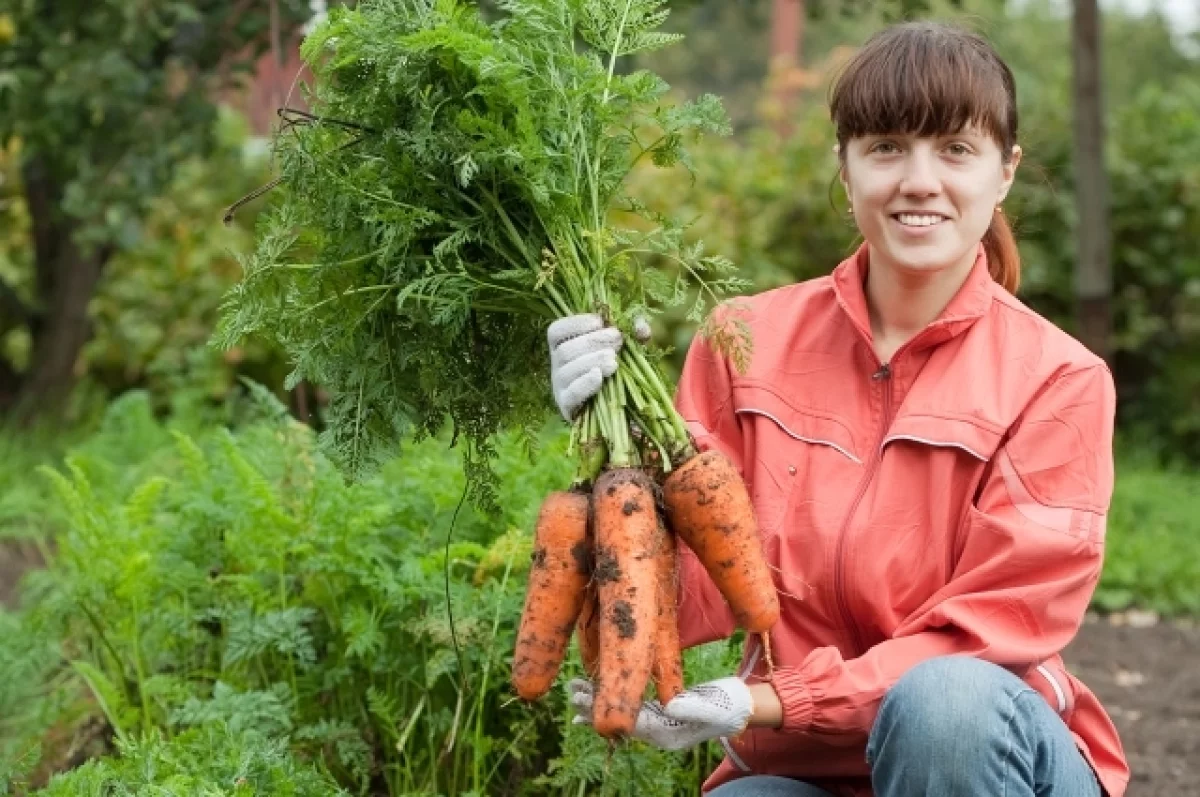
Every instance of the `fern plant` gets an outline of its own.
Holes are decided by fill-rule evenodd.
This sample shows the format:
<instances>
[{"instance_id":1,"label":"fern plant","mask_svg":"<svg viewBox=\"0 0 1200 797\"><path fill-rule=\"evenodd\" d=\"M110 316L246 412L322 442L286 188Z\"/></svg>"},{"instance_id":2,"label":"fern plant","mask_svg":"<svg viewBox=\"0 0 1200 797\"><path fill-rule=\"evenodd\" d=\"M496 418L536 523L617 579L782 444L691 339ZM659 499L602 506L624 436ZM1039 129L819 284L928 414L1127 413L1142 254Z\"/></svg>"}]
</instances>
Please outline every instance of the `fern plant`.
<instances>
[{"instance_id":1,"label":"fern plant","mask_svg":"<svg viewBox=\"0 0 1200 797\"><path fill-rule=\"evenodd\" d=\"M99 763L52 786L49 794L152 793L175 784L177 794L202 794L222 770L225 752L215 753L209 766L196 753L209 743L226 752L244 741L247 759L264 756L302 779L305 761L353 794L691 794L712 763L711 752L665 754L633 742L610 760L602 738L572 732L562 689L535 706L514 700L507 676L531 549L528 532L543 494L562 485L566 430L551 429L539 437L547 454L531 464L516 434L500 435L497 446L503 513L496 517L466 505L457 520L459 540L446 549L443 533L460 501L464 478L446 435L414 445L409 456L391 459L374 477L350 484L318 450L312 430L294 421L266 391L255 390L259 411L244 427L186 433L152 417L147 394L132 394L113 406L95 437L72 450L62 468L44 471L64 519L48 569L31 575L27 588L28 609L0 640L0 671L13 681L0 692L4 743L0 771L18 777L61 760L55 750L36 744L47 726L70 727L91 717L127 761ZM689 675L698 679L735 666L736 642L688 651ZM133 450L151 464L117 483L111 479ZM626 783L630 766L643 775ZM574 676L574 656L562 677Z\"/></svg>"},{"instance_id":2,"label":"fern plant","mask_svg":"<svg viewBox=\"0 0 1200 797\"><path fill-rule=\"evenodd\" d=\"M256 251L244 262L244 279L229 293L215 341L228 347L255 333L278 340L296 363L289 381L313 380L332 392L325 448L353 476L366 472L408 432L434 433L448 419L465 444L465 465L477 500L493 497L494 434L539 423L547 408L544 335L550 320L593 311L629 333L634 319L694 300L690 315L698 321L717 298L744 285L728 260L683 241L684 225L648 210L624 191L626 176L642 160L665 168L688 162L685 143L696 135L729 131L722 104L711 94L681 105L667 102L668 85L649 71L618 74L619 60L678 40L659 29L667 15L665 0L504 0L499 20L486 22L475 5L449 0L366 0L353 9L339 8L304 42L302 52L314 71L313 116L287 116L277 141L281 197L266 213ZM617 374L574 423L571 452L580 459L579 481L589 481L604 464L669 468L692 453L686 429L672 407L672 391L657 364L661 353L628 337ZM612 221L619 209L641 218L625 227Z\"/></svg>"}]
</instances>

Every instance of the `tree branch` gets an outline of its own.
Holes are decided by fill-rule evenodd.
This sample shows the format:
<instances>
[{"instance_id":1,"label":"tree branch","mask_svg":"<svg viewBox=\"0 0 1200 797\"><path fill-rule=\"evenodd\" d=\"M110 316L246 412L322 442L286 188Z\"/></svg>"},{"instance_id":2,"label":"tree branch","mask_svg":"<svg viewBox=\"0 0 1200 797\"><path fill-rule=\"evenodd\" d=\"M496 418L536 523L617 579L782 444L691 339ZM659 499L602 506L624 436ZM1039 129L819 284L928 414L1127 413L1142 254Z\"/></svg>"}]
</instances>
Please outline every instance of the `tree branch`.
<instances>
[{"instance_id":1,"label":"tree branch","mask_svg":"<svg viewBox=\"0 0 1200 797\"><path fill-rule=\"evenodd\" d=\"M43 301L53 287L52 272L47 266L57 260L61 242L56 218L60 198L44 158L35 154L25 163L22 173L24 193L31 222L37 279L36 294Z\"/></svg>"}]
</instances>

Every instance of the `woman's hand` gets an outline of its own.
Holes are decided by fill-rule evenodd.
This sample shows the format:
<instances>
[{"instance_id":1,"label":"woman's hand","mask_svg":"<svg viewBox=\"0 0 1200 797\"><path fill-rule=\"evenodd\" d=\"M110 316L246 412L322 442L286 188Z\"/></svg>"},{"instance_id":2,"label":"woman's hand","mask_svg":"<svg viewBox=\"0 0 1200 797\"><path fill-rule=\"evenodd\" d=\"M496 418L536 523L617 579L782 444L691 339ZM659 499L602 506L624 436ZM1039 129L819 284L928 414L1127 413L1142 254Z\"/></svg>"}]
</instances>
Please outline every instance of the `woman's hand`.
<instances>
[{"instance_id":1,"label":"woman's hand","mask_svg":"<svg viewBox=\"0 0 1200 797\"><path fill-rule=\"evenodd\" d=\"M746 685L740 678L727 677L684 690L665 706L656 701L643 702L634 730L635 737L666 750L677 750L689 748L708 740L741 734L748 726L778 727L782 720L782 708L771 684ZM588 680L574 679L568 685L570 702L577 714L573 721L577 724L592 724L593 686Z\"/></svg>"},{"instance_id":2,"label":"woman's hand","mask_svg":"<svg viewBox=\"0 0 1200 797\"><path fill-rule=\"evenodd\" d=\"M551 377L554 399L564 419L571 421L583 406L600 390L603 380L617 372L617 356L624 342L621 330L606 325L599 314L579 314L558 319L550 325L547 331L547 338L551 354ZM652 337L649 321L643 317L637 317L632 324L633 337L637 342L646 343Z\"/></svg>"},{"instance_id":3,"label":"woman's hand","mask_svg":"<svg viewBox=\"0 0 1200 797\"><path fill-rule=\"evenodd\" d=\"M624 341L620 329L605 326L601 316L594 314L579 314L558 319L549 326L547 334L551 357L551 379L554 399L564 419L571 421L583 405L600 391L603 380L616 372L618 364L617 355Z\"/></svg>"}]
</instances>

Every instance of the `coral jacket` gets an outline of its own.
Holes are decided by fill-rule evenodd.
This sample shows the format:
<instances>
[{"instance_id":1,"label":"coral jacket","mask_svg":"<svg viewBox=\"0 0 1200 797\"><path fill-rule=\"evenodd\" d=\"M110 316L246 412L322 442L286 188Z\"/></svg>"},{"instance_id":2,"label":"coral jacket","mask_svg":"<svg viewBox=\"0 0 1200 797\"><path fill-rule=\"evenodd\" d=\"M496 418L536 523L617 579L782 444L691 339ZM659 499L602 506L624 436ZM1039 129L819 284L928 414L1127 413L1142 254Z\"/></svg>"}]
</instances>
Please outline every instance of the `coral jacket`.
<instances>
[{"instance_id":1,"label":"coral jacket","mask_svg":"<svg viewBox=\"0 0 1200 797\"><path fill-rule=\"evenodd\" d=\"M868 260L865 245L827 276L744 299L754 352L743 374L696 336L681 378L676 403L701 449L717 448L733 459L749 488L781 601L783 617L770 635L775 668L772 679L783 706L782 729L751 729L725 743L727 756L705 784L705 791L747 772L797 777L842 795L871 795L864 747L886 690L916 663L939 655L970 654L1009 668L1043 696L1067 724L1110 797L1123 796L1130 775L1115 728L1091 691L1065 669L1060 652L1076 634L1101 573L1106 517L1113 485L1112 440L1116 392L1105 362L1014 298L990 278L983 248L962 288L938 317L883 365L874 354L863 285ZM727 606L693 553L683 551L679 625L684 647L730 636L735 626ZM768 678L758 640L748 639L741 673L749 682Z\"/></svg>"}]
</instances>

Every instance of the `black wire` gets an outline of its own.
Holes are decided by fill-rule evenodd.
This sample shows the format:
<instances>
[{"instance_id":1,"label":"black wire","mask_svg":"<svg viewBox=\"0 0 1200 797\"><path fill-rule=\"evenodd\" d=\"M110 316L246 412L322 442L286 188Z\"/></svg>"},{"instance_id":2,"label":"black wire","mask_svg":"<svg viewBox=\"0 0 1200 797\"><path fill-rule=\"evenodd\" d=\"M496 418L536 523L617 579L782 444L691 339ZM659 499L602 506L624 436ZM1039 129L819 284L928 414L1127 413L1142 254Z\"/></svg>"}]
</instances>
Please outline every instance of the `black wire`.
<instances>
[{"instance_id":1,"label":"black wire","mask_svg":"<svg viewBox=\"0 0 1200 797\"><path fill-rule=\"evenodd\" d=\"M282 121L278 131L279 136L296 127L326 123L349 130L359 131L360 135L348 142L342 144L327 153L332 154L359 144L370 134L378 134L374 129L348 121L314 115L303 110L287 107L277 108L277 114ZM227 209L223 217L223 223L227 226L231 224L238 209L270 191L284 180L280 177L272 180L265 185L252 191L237 201Z\"/></svg>"},{"instance_id":2,"label":"black wire","mask_svg":"<svg viewBox=\"0 0 1200 797\"><path fill-rule=\"evenodd\" d=\"M464 486L463 492L455 509L445 540L444 566L444 582L446 605L452 640L459 669L460 689L468 690L465 668L457 636L452 606L450 587L450 548L452 536L458 515L468 494L469 484Z\"/></svg>"}]
</instances>

